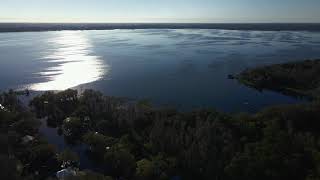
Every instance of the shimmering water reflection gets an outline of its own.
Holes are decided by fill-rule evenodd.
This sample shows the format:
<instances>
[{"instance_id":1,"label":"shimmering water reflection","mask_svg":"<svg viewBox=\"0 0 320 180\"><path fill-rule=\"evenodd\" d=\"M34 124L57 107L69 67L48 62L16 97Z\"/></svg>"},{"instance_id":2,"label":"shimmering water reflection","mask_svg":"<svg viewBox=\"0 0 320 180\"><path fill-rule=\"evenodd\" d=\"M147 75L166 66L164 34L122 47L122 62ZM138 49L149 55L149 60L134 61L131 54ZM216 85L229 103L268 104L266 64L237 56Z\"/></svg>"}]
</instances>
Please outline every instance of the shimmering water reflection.
<instances>
[{"instance_id":1,"label":"shimmering water reflection","mask_svg":"<svg viewBox=\"0 0 320 180\"><path fill-rule=\"evenodd\" d=\"M165 106L172 106L181 110L212 107L222 111L235 112L243 111L248 112L255 112L267 106L278 104L287 104L301 102L301 100L274 92L268 91L259 92L227 78L229 74L236 74L248 68L266 65L308 59L315 59L320 57L320 32L286 31L240 31L205 29L141 29L139 30L78 31L36 32L6 33L0 33L0 90L28 88L36 91L55 90L63 90L69 88L75 88L79 90L90 89L98 90L109 96L124 97L132 99L147 99L156 105Z\"/></svg>"},{"instance_id":2,"label":"shimmering water reflection","mask_svg":"<svg viewBox=\"0 0 320 180\"><path fill-rule=\"evenodd\" d=\"M62 90L74 87L79 85L88 83L96 81L103 77L103 76L108 70L108 66L104 64L100 57L95 55L92 51L92 47L86 35L80 32L76 31L67 31L63 32L56 33L56 36L52 36L52 38L48 39L48 43L53 46L52 52L39 59L55 65L50 67L49 67L40 72L35 74L46 79L47 81L28 85L30 89L39 91L54 90Z\"/></svg>"}]
</instances>

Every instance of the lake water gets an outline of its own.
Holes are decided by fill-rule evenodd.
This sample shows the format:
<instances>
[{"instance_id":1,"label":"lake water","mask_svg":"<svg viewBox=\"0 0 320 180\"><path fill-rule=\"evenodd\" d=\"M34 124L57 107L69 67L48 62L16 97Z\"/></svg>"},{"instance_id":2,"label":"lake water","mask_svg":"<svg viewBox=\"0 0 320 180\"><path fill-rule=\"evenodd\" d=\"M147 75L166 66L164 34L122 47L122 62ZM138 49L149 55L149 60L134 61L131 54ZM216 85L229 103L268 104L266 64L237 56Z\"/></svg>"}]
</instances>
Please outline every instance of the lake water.
<instances>
[{"instance_id":1,"label":"lake water","mask_svg":"<svg viewBox=\"0 0 320 180\"><path fill-rule=\"evenodd\" d=\"M202 107L211 107L230 112L244 111L253 112L269 105L294 103L301 100L268 91L259 92L244 86L235 81L227 78L228 74L238 73L247 68L277 63L316 58L320 58L320 32L294 31L255 31L233 30L197 29L150 29L128 30L121 30L29 32L22 32L0 33L0 90L29 88L36 91L59 90L74 88L81 90L88 88L99 90L108 95L126 97L136 99L148 99L156 105L167 106L173 106L183 110Z\"/></svg>"}]
</instances>

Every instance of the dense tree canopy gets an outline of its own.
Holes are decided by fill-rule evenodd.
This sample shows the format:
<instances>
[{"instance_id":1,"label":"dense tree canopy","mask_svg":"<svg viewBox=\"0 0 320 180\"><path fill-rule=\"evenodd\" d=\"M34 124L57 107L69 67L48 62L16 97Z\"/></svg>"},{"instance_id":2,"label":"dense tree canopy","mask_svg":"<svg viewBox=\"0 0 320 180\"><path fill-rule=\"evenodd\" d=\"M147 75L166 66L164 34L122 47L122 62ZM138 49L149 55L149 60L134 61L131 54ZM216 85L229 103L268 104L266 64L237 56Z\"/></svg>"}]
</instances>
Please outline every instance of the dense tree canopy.
<instances>
[{"instance_id":1,"label":"dense tree canopy","mask_svg":"<svg viewBox=\"0 0 320 180\"><path fill-rule=\"evenodd\" d=\"M68 149L60 152L52 145L45 141L39 132L40 118L46 119L48 124L61 129L61 133L72 143L82 143L87 149L87 154L101 169L100 173L84 170L76 170L77 174L68 178L73 179L135 179L139 180L154 179L189 179L242 180L270 179L311 180L320 179L320 102L316 100L312 102L301 104L270 107L254 114L228 114L206 109L189 112L181 112L171 109L155 108L145 102L127 102L122 99L105 96L98 92L91 90L87 90L80 94L75 90L68 90L56 93L46 92L30 101L30 110L22 105L14 92L0 94L0 103L4 108L0 108L0 144L2 148L0 152L0 167L5 170L1 175L2 179L38 179L55 178L54 174L67 162L74 162L68 165L75 167L81 162L77 154ZM301 66L305 69L314 69L310 64L317 66L317 62L309 61L305 64L293 65L278 65L275 69L289 68L293 71L302 73ZM298 88L298 80L294 83L289 81L285 86ZM284 76L279 72L275 78ZM258 78L263 70L258 70ZM311 74L316 72L312 70Z\"/></svg>"},{"instance_id":2,"label":"dense tree canopy","mask_svg":"<svg viewBox=\"0 0 320 180\"><path fill-rule=\"evenodd\" d=\"M277 90L291 95L306 96L313 98L320 98L320 90L319 92L320 84L320 60L306 60L306 61L291 63L279 64L261 67L247 70L243 72L239 75L237 77L241 82L247 85L254 87L258 89L268 89Z\"/></svg>"}]
</instances>

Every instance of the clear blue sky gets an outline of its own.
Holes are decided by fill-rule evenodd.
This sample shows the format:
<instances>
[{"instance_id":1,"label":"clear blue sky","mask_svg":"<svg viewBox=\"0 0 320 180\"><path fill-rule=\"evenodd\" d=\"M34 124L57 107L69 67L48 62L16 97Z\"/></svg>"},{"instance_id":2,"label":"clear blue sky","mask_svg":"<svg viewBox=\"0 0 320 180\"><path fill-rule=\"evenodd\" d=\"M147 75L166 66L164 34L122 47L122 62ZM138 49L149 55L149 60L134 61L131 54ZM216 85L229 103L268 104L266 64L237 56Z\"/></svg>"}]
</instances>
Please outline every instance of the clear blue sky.
<instances>
[{"instance_id":1,"label":"clear blue sky","mask_svg":"<svg viewBox=\"0 0 320 180\"><path fill-rule=\"evenodd\" d=\"M320 22L320 0L0 0L0 22L206 22L210 23L219 22Z\"/></svg>"}]
</instances>

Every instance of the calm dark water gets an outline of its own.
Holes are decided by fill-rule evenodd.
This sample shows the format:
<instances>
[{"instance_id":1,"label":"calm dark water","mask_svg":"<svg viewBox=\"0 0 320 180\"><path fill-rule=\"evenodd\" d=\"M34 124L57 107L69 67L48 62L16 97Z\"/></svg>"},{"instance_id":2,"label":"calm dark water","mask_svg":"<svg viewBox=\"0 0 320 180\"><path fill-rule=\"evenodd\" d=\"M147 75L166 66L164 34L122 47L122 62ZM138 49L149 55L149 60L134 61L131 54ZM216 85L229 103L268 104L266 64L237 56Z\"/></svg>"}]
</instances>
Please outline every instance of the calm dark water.
<instances>
[{"instance_id":1,"label":"calm dark water","mask_svg":"<svg viewBox=\"0 0 320 180\"><path fill-rule=\"evenodd\" d=\"M136 99L148 99L157 105L166 106L173 106L183 110L202 107L213 107L220 110L233 112L242 111L252 112L272 104L281 104L294 103L301 100L268 91L260 92L246 87L233 80L228 80L226 75L238 73L247 68L276 63L320 57L320 32L294 31L254 31L232 30L196 29L142 29L138 30L71 31L0 33L0 89L5 90L11 88L29 88L36 91L55 90L61 90L69 88L76 88L80 89L90 88L102 91L107 95L126 97Z\"/></svg>"},{"instance_id":2,"label":"calm dark water","mask_svg":"<svg viewBox=\"0 0 320 180\"><path fill-rule=\"evenodd\" d=\"M67 148L78 154L78 155L80 159L80 169L89 169L93 170L97 172L102 172L101 168L94 161L89 158L88 153L88 147L84 144L81 143L73 144L68 143L66 139L61 135L58 133L58 129L56 128L52 128L48 126L45 120L42 120L42 123L40 129L40 133L47 139L49 143L55 145L55 146L59 152L63 151Z\"/></svg>"},{"instance_id":3,"label":"calm dark water","mask_svg":"<svg viewBox=\"0 0 320 180\"><path fill-rule=\"evenodd\" d=\"M102 91L107 95L127 97L135 99L149 99L155 104L165 106L174 106L182 110L188 110L201 107L213 107L223 111L236 112L242 111L253 112L269 105L295 103L303 100L268 91L260 92L244 86L233 80L227 79L228 74L238 73L247 68L277 63L316 58L320 58L320 32L302 31L256 31L201 29L152 29L126 30L83 31L29 32L0 33L0 90L29 88L36 91L57 90L63 90L69 88L76 88L80 90L90 88ZM49 142L56 145L59 150L69 147L80 155L82 169L99 169L87 158L84 145L69 146L63 138L57 134L57 129L48 127L44 121L40 130L47 138Z\"/></svg>"}]
</instances>

